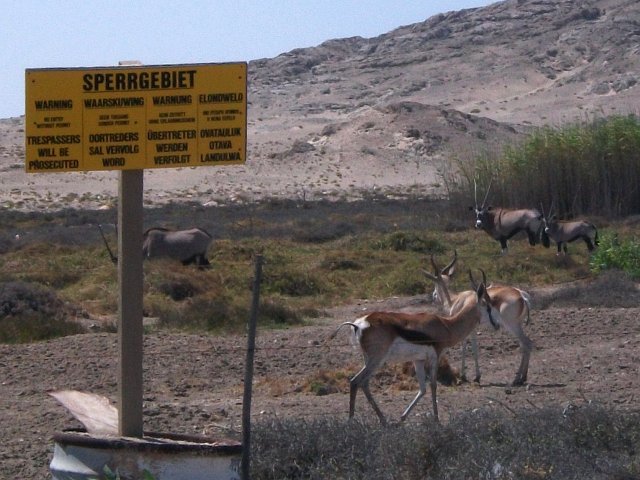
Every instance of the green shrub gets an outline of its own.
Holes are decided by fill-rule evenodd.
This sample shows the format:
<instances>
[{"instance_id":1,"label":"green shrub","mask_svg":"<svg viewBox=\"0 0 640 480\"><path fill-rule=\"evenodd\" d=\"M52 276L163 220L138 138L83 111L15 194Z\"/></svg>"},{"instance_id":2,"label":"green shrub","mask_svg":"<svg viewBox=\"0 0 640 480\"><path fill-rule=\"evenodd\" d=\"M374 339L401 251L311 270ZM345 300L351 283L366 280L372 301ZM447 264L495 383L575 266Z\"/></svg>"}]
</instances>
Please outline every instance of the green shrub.
<instances>
[{"instance_id":1,"label":"green shrub","mask_svg":"<svg viewBox=\"0 0 640 480\"><path fill-rule=\"evenodd\" d=\"M296 241L310 243L323 243L342 238L346 236L351 235L355 232L354 226L345 222L337 222L313 220L305 220L297 225L292 237Z\"/></svg>"},{"instance_id":2,"label":"green shrub","mask_svg":"<svg viewBox=\"0 0 640 480\"><path fill-rule=\"evenodd\" d=\"M233 301L231 296L221 296L211 297L199 295L186 302L176 302L166 298L152 297L148 299L147 311L149 315L158 317L161 326L180 330L229 331L240 331L246 324L249 312L249 303L241 305Z\"/></svg>"},{"instance_id":3,"label":"green shrub","mask_svg":"<svg viewBox=\"0 0 640 480\"><path fill-rule=\"evenodd\" d=\"M270 324L279 326L288 325L297 325L302 323L302 317L298 311L287 306L280 299L268 298L261 301L259 307L259 325Z\"/></svg>"},{"instance_id":4,"label":"green shrub","mask_svg":"<svg viewBox=\"0 0 640 480\"><path fill-rule=\"evenodd\" d=\"M299 271L287 269L279 269L276 271L266 272L263 278L263 288L265 292L297 297L314 295L322 293L325 289L320 278L308 271Z\"/></svg>"},{"instance_id":5,"label":"green shrub","mask_svg":"<svg viewBox=\"0 0 640 480\"><path fill-rule=\"evenodd\" d=\"M172 300L179 301L192 297L201 290L189 279L184 278L177 280L160 282L158 286L159 291L170 297Z\"/></svg>"},{"instance_id":6,"label":"green shrub","mask_svg":"<svg viewBox=\"0 0 640 480\"><path fill-rule=\"evenodd\" d=\"M478 181L478 203L484 198L487 187L491 182L491 192L488 202L498 206L538 208L542 204L546 210L553 201L555 211L561 216L591 214L604 214L610 216L626 216L640 211L640 197L637 193L637 186L640 182L640 120L634 115L624 116L614 116L582 124L569 125L558 128L545 127L535 131L521 144L507 146L501 156L481 155L470 161L457 160L457 174L447 181L451 197L460 202L474 199L474 181Z\"/></svg>"},{"instance_id":7,"label":"green shrub","mask_svg":"<svg viewBox=\"0 0 640 480\"><path fill-rule=\"evenodd\" d=\"M327 258L322 262L321 267L330 271L351 270L362 270L363 268L362 264L354 260L343 258Z\"/></svg>"},{"instance_id":8,"label":"green shrub","mask_svg":"<svg viewBox=\"0 0 640 480\"><path fill-rule=\"evenodd\" d=\"M616 234L605 234L601 236L599 246L592 255L590 261L590 267L593 272L599 273L605 270L612 269L620 270L626 273L634 279L640 279L640 244L637 239L633 238L627 239L620 239Z\"/></svg>"},{"instance_id":9,"label":"green shrub","mask_svg":"<svg viewBox=\"0 0 640 480\"><path fill-rule=\"evenodd\" d=\"M396 251L408 251L420 253L432 253L436 254L443 253L446 249L439 240L431 238L427 238L421 235L414 233L402 231L398 231L387 235L375 244L375 248L382 249L388 249Z\"/></svg>"}]
</instances>

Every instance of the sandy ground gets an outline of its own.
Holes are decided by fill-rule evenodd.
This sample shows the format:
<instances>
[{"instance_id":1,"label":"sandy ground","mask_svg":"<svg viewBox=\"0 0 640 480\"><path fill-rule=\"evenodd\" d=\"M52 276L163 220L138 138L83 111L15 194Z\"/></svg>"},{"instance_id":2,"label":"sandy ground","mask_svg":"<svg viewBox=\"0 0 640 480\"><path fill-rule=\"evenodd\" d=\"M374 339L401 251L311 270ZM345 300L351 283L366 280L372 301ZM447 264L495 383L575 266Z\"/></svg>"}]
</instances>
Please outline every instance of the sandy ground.
<instances>
[{"instance_id":1,"label":"sandy ground","mask_svg":"<svg viewBox=\"0 0 640 480\"><path fill-rule=\"evenodd\" d=\"M439 408L443 422L456 413L481 408L497 409L508 415L548 406L559 409L594 402L616 409L638 409L640 333L638 326L639 308L593 308L574 304L534 311L527 331L535 344L530 366L528 383L523 387L509 387L519 361L517 342L504 333L480 329L482 383L438 387ZM63 429L81 426L48 392L61 389L89 391L117 401L117 335L98 332L27 345L0 345L0 408L1 412L0 478L48 478L48 465L53 453L52 434ZM144 424L147 431L205 434L217 438L240 436L246 339L242 336L183 335L162 333L146 335L144 355ZM326 344L325 339L342 320L353 319L364 312L383 309L408 310L431 308L419 298L398 298L381 301L370 301L333 310L313 325L281 331L258 332L252 417L257 422L269 416L311 418L329 415L347 416L349 387L343 381L339 392L319 396L308 390L309 384L341 373L353 374L361 367L361 356L351 345L346 333ZM383 410L395 422L418 388L410 369L385 367L379 374L372 389ZM425 398L412 413L410 421L431 413L430 402ZM363 396L358 398L357 415L375 418ZM449 350L450 363L459 367L459 348Z\"/></svg>"},{"instance_id":2,"label":"sandy ground","mask_svg":"<svg viewBox=\"0 0 640 480\"><path fill-rule=\"evenodd\" d=\"M256 138L249 146L248 161L242 165L144 170L144 201L147 206L161 205L170 202L194 202L205 205L254 202L268 198L295 198L307 200L358 197L360 191L373 191L385 189L390 192L423 193L433 191L436 180L434 163L401 162L385 157L348 155L349 161L344 161L342 155L298 154L291 151L293 141L281 137L288 131L280 125L268 138L280 138L267 148L262 142L260 128L251 129ZM113 206L118 200L119 171L96 172L24 173L24 116L0 120L0 207L29 211L74 208L98 209ZM312 139L311 133L298 132L297 135L307 135ZM269 136L264 130L272 127L263 127L262 135ZM316 142L327 142L318 136Z\"/></svg>"}]
</instances>

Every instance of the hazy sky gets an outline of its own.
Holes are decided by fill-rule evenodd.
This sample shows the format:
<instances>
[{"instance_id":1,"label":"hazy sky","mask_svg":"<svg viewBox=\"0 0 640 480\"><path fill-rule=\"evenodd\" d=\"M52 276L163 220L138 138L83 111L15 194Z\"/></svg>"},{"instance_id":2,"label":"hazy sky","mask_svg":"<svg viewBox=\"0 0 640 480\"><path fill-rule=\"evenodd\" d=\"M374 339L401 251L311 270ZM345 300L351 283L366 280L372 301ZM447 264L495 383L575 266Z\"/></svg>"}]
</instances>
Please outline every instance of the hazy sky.
<instances>
[{"instance_id":1,"label":"hazy sky","mask_svg":"<svg viewBox=\"0 0 640 480\"><path fill-rule=\"evenodd\" d=\"M0 18L0 118L24 115L24 77L26 68L112 66L123 60L138 60L145 64L212 63L270 58L297 48L315 46L329 39L359 36L366 38L374 37L404 25L420 22L440 12L490 5L493 0L259 0L197 0L191 1L139 0L7 0Z\"/></svg>"}]
</instances>

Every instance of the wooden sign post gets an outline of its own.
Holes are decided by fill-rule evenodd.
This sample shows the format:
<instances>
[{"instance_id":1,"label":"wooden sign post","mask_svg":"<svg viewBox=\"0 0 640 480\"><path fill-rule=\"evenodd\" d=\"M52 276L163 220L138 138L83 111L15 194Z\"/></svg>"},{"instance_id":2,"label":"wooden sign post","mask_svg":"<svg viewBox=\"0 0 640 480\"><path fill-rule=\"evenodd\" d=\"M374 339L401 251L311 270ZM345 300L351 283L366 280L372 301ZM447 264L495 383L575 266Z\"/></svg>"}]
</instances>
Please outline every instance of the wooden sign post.
<instances>
[{"instance_id":1,"label":"wooden sign post","mask_svg":"<svg viewBox=\"0 0 640 480\"><path fill-rule=\"evenodd\" d=\"M118 336L119 344L119 435L129 437L143 437L143 431L143 312L143 264L142 249L143 217L143 170L120 171L118 217L118 249L120 253L118 262L119 306Z\"/></svg>"},{"instance_id":2,"label":"wooden sign post","mask_svg":"<svg viewBox=\"0 0 640 480\"><path fill-rule=\"evenodd\" d=\"M143 274L142 261L143 207L143 174L145 168L169 168L239 164L246 161L247 91L247 63L104 67L84 69L26 69L25 169L27 173L105 170L120 170L118 215L119 349L119 432L121 436L143 437L142 405L143 401L142 363L143 351Z\"/></svg>"}]
</instances>

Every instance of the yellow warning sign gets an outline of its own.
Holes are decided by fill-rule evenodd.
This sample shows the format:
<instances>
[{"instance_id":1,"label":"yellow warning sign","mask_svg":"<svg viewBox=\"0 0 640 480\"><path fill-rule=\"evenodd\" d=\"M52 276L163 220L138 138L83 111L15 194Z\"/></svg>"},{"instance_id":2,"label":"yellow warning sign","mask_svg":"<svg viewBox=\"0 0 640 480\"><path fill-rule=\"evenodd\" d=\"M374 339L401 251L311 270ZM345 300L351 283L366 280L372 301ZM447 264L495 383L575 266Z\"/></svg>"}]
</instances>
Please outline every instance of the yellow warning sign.
<instances>
[{"instance_id":1,"label":"yellow warning sign","mask_svg":"<svg viewBox=\"0 0 640 480\"><path fill-rule=\"evenodd\" d=\"M246 158L247 128L247 63L242 63L146 66L73 69L26 69L25 166L27 173L42 172L116 170L222 165L244 163Z\"/></svg>"}]
</instances>

